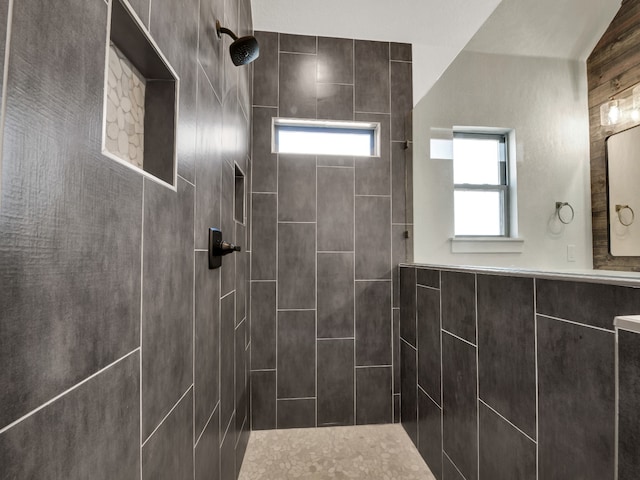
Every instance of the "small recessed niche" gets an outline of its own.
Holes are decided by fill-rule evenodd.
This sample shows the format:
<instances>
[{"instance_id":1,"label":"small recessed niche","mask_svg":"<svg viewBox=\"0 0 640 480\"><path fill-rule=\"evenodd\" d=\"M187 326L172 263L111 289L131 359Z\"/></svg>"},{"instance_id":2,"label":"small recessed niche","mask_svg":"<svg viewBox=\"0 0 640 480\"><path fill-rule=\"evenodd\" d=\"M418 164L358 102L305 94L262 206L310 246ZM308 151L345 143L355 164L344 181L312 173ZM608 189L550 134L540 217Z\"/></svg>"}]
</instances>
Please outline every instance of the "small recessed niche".
<instances>
[{"instance_id":1,"label":"small recessed niche","mask_svg":"<svg viewBox=\"0 0 640 480\"><path fill-rule=\"evenodd\" d=\"M126 0L111 0L110 5L110 26L107 41L107 48L102 149L103 154L175 189L177 172L176 165L176 144L177 102L179 83L178 77Z\"/></svg>"},{"instance_id":2,"label":"small recessed niche","mask_svg":"<svg viewBox=\"0 0 640 480\"><path fill-rule=\"evenodd\" d=\"M237 164L235 164L235 177L234 200L234 219L238 222L244 224L245 212L245 178L244 174L241 170Z\"/></svg>"}]
</instances>

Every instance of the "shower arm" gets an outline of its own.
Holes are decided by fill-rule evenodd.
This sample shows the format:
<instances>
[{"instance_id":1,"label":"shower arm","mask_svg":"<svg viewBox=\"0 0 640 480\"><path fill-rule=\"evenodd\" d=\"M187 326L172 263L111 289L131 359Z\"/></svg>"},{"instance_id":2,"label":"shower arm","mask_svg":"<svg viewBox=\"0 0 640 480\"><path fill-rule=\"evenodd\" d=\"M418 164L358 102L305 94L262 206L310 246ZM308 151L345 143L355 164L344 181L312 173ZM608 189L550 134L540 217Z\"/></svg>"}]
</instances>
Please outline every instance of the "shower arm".
<instances>
[{"instance_id":1,"label":"shower arm","mask_svg":"<svg viewBox=\"0 0 640 480\"><path fill-rule=\"evenodd\" d=\"M218 37L221 38L221 34L223 33L228 35L232 37L234 41L237 41L238 39L234 32L224 26L223 28L218 20L216 22L216 29Z\"/></svg>"}]
</instances>

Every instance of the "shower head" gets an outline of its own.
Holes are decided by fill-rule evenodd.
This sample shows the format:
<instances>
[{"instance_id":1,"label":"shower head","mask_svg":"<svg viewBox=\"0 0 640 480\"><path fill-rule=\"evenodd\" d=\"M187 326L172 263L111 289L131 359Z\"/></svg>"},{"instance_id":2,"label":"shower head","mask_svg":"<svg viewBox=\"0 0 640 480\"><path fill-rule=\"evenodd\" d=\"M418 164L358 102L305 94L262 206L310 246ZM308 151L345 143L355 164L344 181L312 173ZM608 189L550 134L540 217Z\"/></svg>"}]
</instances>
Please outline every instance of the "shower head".
<instances>
[{"instance_id":1,"label":"shower head","mask_svg":"<svg viewBox=\"0 0 640 480\"><path fill-rule=\"evenodd\" d=\"M232 61L236 67L249 64L259 57L259 45L255 37L251 36L246 36L238 38L231 30L221 26L219 21L216 21L216 29L219 39L223 33L232 37L234 41L229 47L229 51Z\"/></svg>"}]
</instances>

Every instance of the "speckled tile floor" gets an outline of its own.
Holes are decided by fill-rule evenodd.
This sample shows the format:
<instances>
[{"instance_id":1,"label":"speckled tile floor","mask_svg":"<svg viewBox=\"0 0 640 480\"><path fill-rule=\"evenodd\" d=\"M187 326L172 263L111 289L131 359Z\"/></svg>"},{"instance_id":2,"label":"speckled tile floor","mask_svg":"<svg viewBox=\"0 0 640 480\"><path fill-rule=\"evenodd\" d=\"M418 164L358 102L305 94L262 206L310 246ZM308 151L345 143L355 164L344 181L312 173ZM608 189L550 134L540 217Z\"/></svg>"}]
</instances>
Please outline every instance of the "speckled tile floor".
<instances>
[{"instance_id":1,"label":"speckled tile floor","mask_svg":"<svg viewBox=\"0 0 640 480\"><path fill-rule=\"evenodd\" d=\"M326 479L407 480L436 480L400 425L376 425L374 426L336 427L312 429L295 429L252 432L239 478L243 480Z\"/></svg>"}]
</instances>

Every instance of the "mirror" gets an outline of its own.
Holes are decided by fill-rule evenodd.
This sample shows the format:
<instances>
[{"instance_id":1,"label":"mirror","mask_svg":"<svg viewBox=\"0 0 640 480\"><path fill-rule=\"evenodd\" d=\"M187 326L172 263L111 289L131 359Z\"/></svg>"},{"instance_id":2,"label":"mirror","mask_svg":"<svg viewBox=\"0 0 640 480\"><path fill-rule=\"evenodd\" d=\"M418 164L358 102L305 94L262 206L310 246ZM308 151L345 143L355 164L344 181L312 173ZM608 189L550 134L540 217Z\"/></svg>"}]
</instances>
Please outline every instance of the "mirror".
<instances>
[{"instance_id":1,"label":"mirror","mask_svg":"<svg viewBox=\"0 0 640 480\"><path fill-rule=\"evenodd\" d=\"M620 132L609 137L606 141L608 196L608 207L610 252L612 256L640 256L640 230L639 223L635 218L635 212L640 212L640 190L639 186L640 178L640 125L636 127Z\"/></svg>"}]
</instances>

